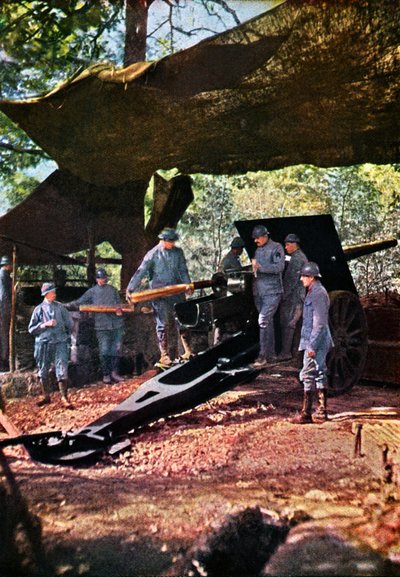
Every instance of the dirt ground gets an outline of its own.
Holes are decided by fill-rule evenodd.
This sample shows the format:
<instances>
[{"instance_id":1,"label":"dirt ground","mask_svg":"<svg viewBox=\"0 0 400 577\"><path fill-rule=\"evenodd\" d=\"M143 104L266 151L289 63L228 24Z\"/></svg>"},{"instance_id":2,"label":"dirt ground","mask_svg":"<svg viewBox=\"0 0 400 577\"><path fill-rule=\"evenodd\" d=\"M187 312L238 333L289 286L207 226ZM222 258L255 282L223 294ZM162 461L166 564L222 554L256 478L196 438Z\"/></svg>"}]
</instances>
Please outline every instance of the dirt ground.
<instances>
[{"instance_id":1,"label":"dirt ground","mask_svg":"<svg viewBox=\"0 0 400 577\"><path fill-rule=\"evenodd\" d=\"M379 465L367 455L355 456L355 436L351 428L357 417L334 418L339 413L386 406L399 407L400 388L362 383L346 394L329 400L330 421L322 424L298 425L289 422L301 405L302 391L293 368L281 365L262 373L253 381L183 414L158 421L133 435L131 449L115 458L107 456L95 465L82 469L39 464L31 461L19 447L4 449L19 486L31 509L41 519L47 557L56 575L110 576L165 575L179 556L208 530L222 522L225 517L248 507L258 506L271 515L288 519L303 515L309 526L329 528L351 542L370 548L396 563L400 563L400 512L397 488L384 482ZM35 396L7 402L7 415L21 432L76 429L96 419L132 393L141 383L155 374L150 371L140 377L109 386L98 384L70 391L75 410L64 410L56 392L50 406L38 409ZM0 439L7 435L0 430Z\"/></svg>"}]
</instances>

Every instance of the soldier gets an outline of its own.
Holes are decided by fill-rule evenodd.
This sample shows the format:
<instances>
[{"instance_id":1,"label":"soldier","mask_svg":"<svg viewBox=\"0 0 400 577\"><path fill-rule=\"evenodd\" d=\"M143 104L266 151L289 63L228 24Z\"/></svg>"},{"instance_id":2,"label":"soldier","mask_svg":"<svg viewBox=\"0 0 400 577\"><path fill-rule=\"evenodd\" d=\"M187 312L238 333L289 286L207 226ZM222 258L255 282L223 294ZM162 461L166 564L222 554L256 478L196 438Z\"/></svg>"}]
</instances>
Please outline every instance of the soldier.
<instances>
[{"instance_id":1,"label":"soldier","mask_svg":"<svg viewBox=\"0 0 400 577\"><path fill-rule=\"evenodd\" d=\"M278 358L284 361L292 358L292 347L294 334L297 326L301 318L305 294L305 289L300 279L300 271L303 265L307 262L307 258L300 248L300 238L295 234L291 233L286 236L284 240L285 248L287 255L285 259L287 264L283 276L283 295L280 307L280 320L282 343L282 347L281 352Z\"/></svg>"},{"instance_id":2,"label":"soldier","mask_svg":"<svg viewBox=\"0 0 400 577\"><path fill-rule=\"evenodd\" d=\"M100 360L103 376L103 382L107 384L120 382L124 379L119 375L119 366L122 347L123 333L123 322L122 313L95 313L95 326L96 336L98 343ZM121 304L120 296L117 290L114 286L108 284L108 274L104 268L99 268L96 272L96 285L88 289L81 297L76 300L66 304L67 310L75 310L81 305L117 305Z\"/></svg>"},{"instance_id":3,"label":"soldier","mask_svg":"<svg viewBox=\"0 0 400 577\"><path fill-rule=\"evenodd\" d=\"M144 278L149 278L151 288L158 288L181 283L191 283L183 250L174 245L180 237L173 228L166 228L158 235L159 243L146 254L142 262L130 281L127 288L127 300L131 292L135 292ZM161 355L159 363L164 366L168 366L172 364L169 352L169 339L171 335L169 328L176 323L174 307L176 303L181 302L186 298L183 294L156 299L152 303L156 321L156 332ZM178 327L184 351L181 359L186 360L192 356L192 352L189 339L189 332Z\"/></svg>"},{"instance_id":4,"label":"soldier","mask_svg":"<svg viewBox=\"0 0 400 577\"><path fill-rule=\"evenodd\" d=\"M262 225L256 225L253 230L252 235L257 246L254 259L252 259L252 265L254 276L253 291L255 304L259 313L258 320L260 332L260 345L259 356L251 366L254 368L263 368L275 357L274 316L282 297L283 288L282 279L282 274L285 264L283 247L278 243L270 239L268 229Z\"/></svg>"},{"instance_id":5,"label":"soldier","mask_svg":"<svg viewBox=\"0 0 400 577\"><path fill-rule=\"evenodd\" d=\"M300 375L300 379L303 383L304 389L303 405L300 415L292 421L302 424L313 422L312 415L313 389L316 388L318 396L318 407L314 416L316 421L327 421L327 376L326 357L333 344L328 322L329 306L329 297L327 291L320 282L321 276L318 265L313 262L308 262L301 268L301 282L307 290L303 308L303 319L299 349L304 352L303 365Z\"/></svg>"},{"instance_id":6,"label":"soldier","mask_svg":"<svg viewBox=\"0 0 400 577\"><path fill-rule=\"evenodd\" d=\"M220 267L221 272L227 273L230 272L238 272L242 270L242 265L240 259L241 254L243 253L243 249L245 245L244 241L239 237L235 237L232 241L230 245L231 249L224 257L221 262Z\"/></svg>"},{"instance_id":7,"label":"soldier","mask_svg":"<svg viewBox=\"0 0 400 577\"><path fill-rule=\"evenodd\" d=\"M2 256L0 262L0 343L0 371L5 371L9 370L9 337L11 314L12 284L10 273L12 269L11 261L8 256Z\"/></svg>"},{"instance_id":8,"label":"soldier","mask_svg":"<svg viewBox=\"0 0 400 577\"><path fill-rule=\"evenodd\" d=\"M67 397L68 368L69 354L69 343L72 326L72 321L65 307L60 303L56 301L56 289L54 283L43 283L41 290L41 294L44 298L42 303L35 308L31 317L28 329L29 333L35 336L35 346L34 355L39 371L39 375L43 397L36 405L42 406L50 402L49 372L51 365L55 364L55 370L62 402L68 408L73 408Z\"/></svg>"}]
</instances>

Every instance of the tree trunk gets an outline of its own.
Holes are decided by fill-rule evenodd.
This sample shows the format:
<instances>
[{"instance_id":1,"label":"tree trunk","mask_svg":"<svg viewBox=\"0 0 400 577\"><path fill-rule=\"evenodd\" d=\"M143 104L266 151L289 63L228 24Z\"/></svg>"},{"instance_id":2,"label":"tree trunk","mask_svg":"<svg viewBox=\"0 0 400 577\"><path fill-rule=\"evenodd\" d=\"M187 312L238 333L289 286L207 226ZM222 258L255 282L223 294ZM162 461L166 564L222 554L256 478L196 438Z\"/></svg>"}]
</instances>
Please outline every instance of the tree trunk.
<instances>
[{"instance_id":1,"label":"tree trunk","mask_svg":"<svg viewBox=\"0 0 400 577\"><path fill-rule=\"evenodd\" d=\"M126 0L125 15L125 38L124 67L137 62L141 62L146 60L147 24L148 20L148 10L153 0Z\"/></svg>"}]
</instances>

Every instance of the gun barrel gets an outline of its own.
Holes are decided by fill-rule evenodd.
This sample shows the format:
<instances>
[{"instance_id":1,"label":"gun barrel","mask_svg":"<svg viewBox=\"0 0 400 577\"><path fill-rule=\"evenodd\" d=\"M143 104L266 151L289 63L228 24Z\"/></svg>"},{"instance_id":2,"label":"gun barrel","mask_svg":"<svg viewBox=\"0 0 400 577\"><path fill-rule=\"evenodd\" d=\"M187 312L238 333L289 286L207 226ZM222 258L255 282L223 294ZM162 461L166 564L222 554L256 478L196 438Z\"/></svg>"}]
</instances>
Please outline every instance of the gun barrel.
<instances>
[{"instance_id":1,"label":"gun barrel","mask_svg":"<svg viewBox=\"0 0 400 577\"><path fill-rule=\"evenodd\" d=\"M391 237L391 239L375 241L360 244L351 246L344 246L343 251L345 255L346 261L348 261L383 250L396 246L398 245L397 239Z\"/></svg>"}]
</instances>

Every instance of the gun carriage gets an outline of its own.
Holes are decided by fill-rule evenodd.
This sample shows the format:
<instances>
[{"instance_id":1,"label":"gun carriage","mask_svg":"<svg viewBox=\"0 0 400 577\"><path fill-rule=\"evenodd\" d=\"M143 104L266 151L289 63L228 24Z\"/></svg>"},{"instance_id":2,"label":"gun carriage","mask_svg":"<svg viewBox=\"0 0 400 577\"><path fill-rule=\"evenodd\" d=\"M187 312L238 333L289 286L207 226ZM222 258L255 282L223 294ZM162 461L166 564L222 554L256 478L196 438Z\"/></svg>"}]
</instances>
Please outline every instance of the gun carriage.
<instances>
[{"instance_id":1,"label":"gun carriage","mask_svg":"<svg viewBox=\"0 0 400 577\"><path fill-rule=\"evenodd\" d=\"M56 432L25 435L0 442L0 446L23 443L34 459L46 463L77 465L99 457L107 448L112 453L130 444L125 436L140 427L157 419L189 409L242 383L252 380L259 372L248 365L258 354L258 336L257 315L252 296L252 272L246 269L225 276L218 273L209 281L166 287L152 292L134 293L133 303L199 288L212 287L212 294L190 299L176 306L177 320L185 327L209 329L216 326L232 324L223 341L203 351L185 363L173 367L143 383L132 395L105 415L81 429L70 433ZM342 247L331 215L262 219L248 221L237 221L235 225L244 242L249 258L253 257L256 248L252 236L254 225L264 224L275 241L282 242L287 234L295 232L301 239L302 248L309 259L318 263L322 276L322 281L330 295L330 324L335 345L328 359L329 394L337 395L352 388L361 377L366 359L368 343L367 324L348 265L349 260L397 245L396 239L363 244L348 248ZM133 311L133 306L108 307L107 312L126 313ZM85 306L80 310L105 312L104 308Z\"/></svg>"}]
</instances>

